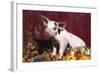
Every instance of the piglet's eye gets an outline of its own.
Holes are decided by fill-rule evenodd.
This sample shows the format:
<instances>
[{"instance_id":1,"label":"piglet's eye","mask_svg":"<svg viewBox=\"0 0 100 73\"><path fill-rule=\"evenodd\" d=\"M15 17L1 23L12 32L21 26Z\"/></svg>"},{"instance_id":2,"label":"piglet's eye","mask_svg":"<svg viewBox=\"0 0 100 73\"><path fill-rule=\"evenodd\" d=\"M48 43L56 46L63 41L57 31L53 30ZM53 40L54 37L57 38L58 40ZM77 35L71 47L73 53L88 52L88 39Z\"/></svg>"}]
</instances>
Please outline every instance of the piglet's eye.
<instances>
[{"instance_id":1,"label":"piglet's eye","mask_svg":"<svg viewBox=\"0 0 100 73\"><path fill-rule=\"evenodd\" d=\"M56 27L52 28L55 30L56 30Z\"/></svg>"}]
</instances>

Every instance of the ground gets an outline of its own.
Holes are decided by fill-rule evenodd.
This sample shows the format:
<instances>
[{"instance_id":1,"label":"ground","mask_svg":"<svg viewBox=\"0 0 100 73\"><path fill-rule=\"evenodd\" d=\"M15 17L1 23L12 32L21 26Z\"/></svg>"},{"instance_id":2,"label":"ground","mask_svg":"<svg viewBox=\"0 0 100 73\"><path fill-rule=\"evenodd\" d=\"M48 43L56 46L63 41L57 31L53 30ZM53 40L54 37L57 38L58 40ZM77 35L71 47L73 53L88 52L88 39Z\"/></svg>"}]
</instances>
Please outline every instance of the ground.
<instances>
[{"instance_id":1,"label":"ground","mask_svg":"<svg viewBox=\"0 0 100 73\"><path fill-rule=\"evenodd\" d=\"M91 49L89 47L85 46L80 47L73 49L67 50L67 48L64 52L64 54L62 58L60 59L58 59L59 54L58 54L55 56L50 55L52 54L52 50L53 49L49 48L41 53L39 53L39 50L37 45L35 44L31 44L33 43L28 42L26 46L25 44L25 47L23 49L23 62L37 62L52 61L56 61L61 60L59 61L63 60L67 61L72 60L87 60L91 59Z\"/></svg>"}]
</instances>

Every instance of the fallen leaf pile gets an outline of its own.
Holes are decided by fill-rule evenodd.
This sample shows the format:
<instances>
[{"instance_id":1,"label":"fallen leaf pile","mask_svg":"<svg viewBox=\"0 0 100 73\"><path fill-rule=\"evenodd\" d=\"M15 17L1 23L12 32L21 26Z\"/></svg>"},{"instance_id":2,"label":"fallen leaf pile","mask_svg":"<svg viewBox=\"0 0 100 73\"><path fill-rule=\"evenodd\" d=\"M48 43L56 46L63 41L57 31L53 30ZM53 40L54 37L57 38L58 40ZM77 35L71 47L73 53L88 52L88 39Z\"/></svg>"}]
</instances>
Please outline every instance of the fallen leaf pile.
<instances>
[{"instance_id":1,"label":"fallen leaf pile","mask_svg":"<svg viewBox=\"0 0 100 73\"><path fill-rule=\"evenodd\" d=\"M58 58L59 54L57 54L57 55L52 57L51 55L52 53L52 49L47 48L49 49L40 54L39 52L39 48L38 48L37 44L33 44L29 42L27 44L23 49L23 62L37 62L52 61L58 61L59 59ZM67 50L67 48L64 52L64 54L62 58L62 59L59 60L63 60L67 61L72 60L87 60L91 59L91 48L90 48L86 46L82 47L80 47L73 49L71 49Z\"/></svg>"}]
</instances>

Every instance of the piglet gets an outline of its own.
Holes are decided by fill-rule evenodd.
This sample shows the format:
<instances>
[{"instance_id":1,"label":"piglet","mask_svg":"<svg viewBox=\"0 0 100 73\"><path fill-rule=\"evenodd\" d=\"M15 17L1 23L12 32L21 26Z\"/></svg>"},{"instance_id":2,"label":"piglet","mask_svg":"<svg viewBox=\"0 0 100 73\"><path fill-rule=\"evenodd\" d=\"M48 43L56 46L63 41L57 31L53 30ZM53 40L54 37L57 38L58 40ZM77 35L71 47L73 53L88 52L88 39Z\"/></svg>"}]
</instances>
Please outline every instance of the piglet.
<instances>
[{"instance_id":1,"label":"piglet","mask_svg":"<svg viewBox=\"0 0 100 73\"><path fill-rule=\"evenodd\" d=\"M41 16L43 20L43 23L45 27L45 32L46 32L53 37L54 37L55 41L56 39L59 44L59 59L61 59L66 48L66 46L68 50L69 46L71 49L74 49L78 47L85 46L85 42L77 36L69 32L63 27L62 27L59 25L63 23L62 22L58 22L51 20L46 17L42 15ZM56 54L57 49L53 46L53 49L52 56L55 56Z\"/></svg>"}]
</instances>

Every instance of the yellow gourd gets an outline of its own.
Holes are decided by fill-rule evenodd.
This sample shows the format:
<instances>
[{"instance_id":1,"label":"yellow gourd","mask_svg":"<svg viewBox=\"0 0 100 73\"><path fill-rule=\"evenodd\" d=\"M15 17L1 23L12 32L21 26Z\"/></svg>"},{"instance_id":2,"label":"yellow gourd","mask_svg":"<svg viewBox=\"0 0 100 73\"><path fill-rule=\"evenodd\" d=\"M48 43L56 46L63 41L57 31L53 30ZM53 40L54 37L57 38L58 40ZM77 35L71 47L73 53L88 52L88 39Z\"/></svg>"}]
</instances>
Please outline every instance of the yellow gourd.
<instances>
[{"instance_id":1,"label":"yellow gourd","mask_svg":"<svg viewBox=\"0 0 100 73\"><path fill-rule=\"evenodd\" d=\"M89 56L81 56L80 55L79 60L86 60L90 59Z\"/></svg>"},{"instance_id":2,"label":"yellow gourd","mask_svg":"<svg viewBox=\"0 0 100 73\"><path fill-rule=\"evenodd\" d=\"M76 57L71 55L67 56L64 56L63 59L66 60L76 60Z\"/></svg>"}]
</instances>

